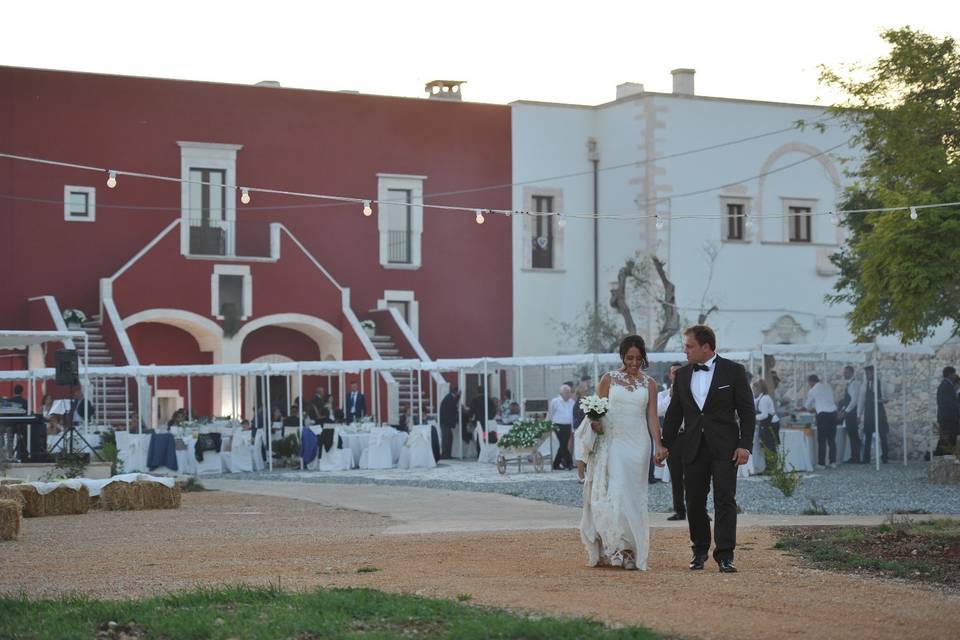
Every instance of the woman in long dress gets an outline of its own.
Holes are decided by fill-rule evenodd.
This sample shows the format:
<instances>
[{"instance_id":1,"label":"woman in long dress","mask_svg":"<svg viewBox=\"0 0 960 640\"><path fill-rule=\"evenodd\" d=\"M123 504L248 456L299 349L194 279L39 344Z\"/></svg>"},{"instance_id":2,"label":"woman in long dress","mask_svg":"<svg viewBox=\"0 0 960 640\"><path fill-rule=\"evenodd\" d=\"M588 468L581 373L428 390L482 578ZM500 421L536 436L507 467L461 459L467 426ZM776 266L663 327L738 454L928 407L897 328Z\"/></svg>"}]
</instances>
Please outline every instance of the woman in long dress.
<instances>
[{"instance_id":1,"label":"woman in long dress","mask_svg":"<svg viewBox=\"0 0 960 640\"><path fill-rule=\"evenodd\" d=\"M608 565L632 569L647 570L649 539L647 482L652 438L659 462L667 456L661 442L660 427L657 412L657 383L642 371L648 365L644 341L640 336L632 335L623 339L620 346L622 367L603 376L598 387L598 395L609 399L608 411L597 423L585 418L577 429L576 435L580 446L580 462L586 462L583 509L580 527L581 538L586 548L589 566Z\"/></svg>"}]
</instances>

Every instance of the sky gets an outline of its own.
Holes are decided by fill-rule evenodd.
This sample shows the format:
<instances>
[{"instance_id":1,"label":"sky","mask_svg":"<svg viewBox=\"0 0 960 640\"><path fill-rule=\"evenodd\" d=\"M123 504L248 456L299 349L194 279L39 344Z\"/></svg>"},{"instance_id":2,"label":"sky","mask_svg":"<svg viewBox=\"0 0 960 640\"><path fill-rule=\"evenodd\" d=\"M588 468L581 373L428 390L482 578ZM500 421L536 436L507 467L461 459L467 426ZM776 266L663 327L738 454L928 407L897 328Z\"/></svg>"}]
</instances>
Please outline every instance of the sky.
<instances>
[{"instance_id":1,"label":"sky","mask_svg":"<svg viewBox=\"0 0 960 640\"><path fill-rule=\"evenodd\" d=\"M818 67L873 62L888 50L879 33L884 29L908 25L938 36L960 37L960 7L950 0L870 1L816 0L788 3L766 1L682 2L525 0L472 2L442 1L290 2L286 0L217 2L192 1L62 2L6 2L2 10L1 65L249 84L264 80L278 80L283 86L424 98L423 84L434 79L466 80L465 100L504 104L520 99L595 105L614 99L618 83L641 82L648 91L671 92L671 69L696 68L696 94L811 104L833 103L840 97L818 83Z\"/></svg>"}]
</instances>

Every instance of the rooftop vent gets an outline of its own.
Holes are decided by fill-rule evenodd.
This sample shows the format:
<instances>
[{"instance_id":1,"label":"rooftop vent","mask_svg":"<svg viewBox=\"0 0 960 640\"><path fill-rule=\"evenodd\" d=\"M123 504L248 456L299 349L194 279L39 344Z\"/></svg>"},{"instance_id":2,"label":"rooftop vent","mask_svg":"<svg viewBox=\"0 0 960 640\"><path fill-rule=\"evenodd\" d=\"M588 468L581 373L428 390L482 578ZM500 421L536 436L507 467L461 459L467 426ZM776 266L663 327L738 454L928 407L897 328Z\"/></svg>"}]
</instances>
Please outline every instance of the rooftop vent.
<instances>
[{"instance_id":1,"label":"rooftop vent","mask_svg":"<svg viewBox=\"0 0 960 640\"><path fill-rule=\"evenodd\" d=\"M273 80L266 80L255 83L255 86L262 87L266 87L281 88L281 84L277 81Z\"/></svg>"},{"instance_id":2,"label":"rooftop vent","mask_svg":"<svg viewBox=\"0 0 960 640\"><path fill-rule=\"evenodd\" d=\"M466 83L466 81L456 80L435 80L426 83L425 90L428 94L430 99L436 99L462 101L461 85Z\"/></svg>"}]
</instances>

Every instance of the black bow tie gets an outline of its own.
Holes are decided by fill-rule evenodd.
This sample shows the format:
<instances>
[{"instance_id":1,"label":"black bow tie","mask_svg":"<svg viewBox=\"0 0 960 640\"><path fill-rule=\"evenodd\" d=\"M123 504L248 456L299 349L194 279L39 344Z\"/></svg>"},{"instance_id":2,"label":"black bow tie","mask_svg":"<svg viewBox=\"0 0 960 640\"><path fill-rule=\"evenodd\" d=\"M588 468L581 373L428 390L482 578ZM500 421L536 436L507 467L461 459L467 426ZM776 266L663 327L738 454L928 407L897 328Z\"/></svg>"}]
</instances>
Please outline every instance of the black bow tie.
<instances>
[{"instance_id":1,"label":"black bow tie","mask_svg":"<svg viewBox=\"0 0 960 640\"><path fill-rule=\"evenodd\" d=\"M708 372L711 368L707 365L701 364L694 364L694 371L699 371Z\"/></svg>"}]
</instances>

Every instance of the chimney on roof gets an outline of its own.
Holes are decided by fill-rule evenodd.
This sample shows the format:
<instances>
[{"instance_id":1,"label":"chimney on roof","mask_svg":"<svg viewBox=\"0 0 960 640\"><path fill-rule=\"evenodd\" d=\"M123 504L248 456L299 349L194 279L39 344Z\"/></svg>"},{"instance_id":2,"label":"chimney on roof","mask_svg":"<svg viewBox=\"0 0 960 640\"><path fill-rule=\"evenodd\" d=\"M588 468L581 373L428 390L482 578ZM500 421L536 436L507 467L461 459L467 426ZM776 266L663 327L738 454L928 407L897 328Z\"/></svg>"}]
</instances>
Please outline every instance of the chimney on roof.
<instances>
[{"instance_id":1,"label":"chimney on roof","mask_svg":"<svg viewBox=\"0 0 960 640\"><path fill-rule=\"evenodd\" d=\"M256 83L255 86L264 87L281 88L281 84L277 81L273 80L265 80Z\"/></svg>"},{"instance_id":2,"label":"chimney on roof","mask_svg":"<svg viewBox=\"0 0 960 640\"><path fill-rule=\"evenodd\" d=\"M466 81L452 80L434 80L425 84L425 92L427 92L430 99L436 99L462 101L461 85L466 83Z\"/></svg>"},{"instance_id":3,"label":"chimney on roof","mask_svg":"<svg viewBox=\"0 0 960 640\"><path fill-rule=\"evenodd\" d=\"M683 96L694 96L694 80L695 70L687 68L679 68L671 71L673 78L673 94Z\"/></svg>"},{"instance_id":4,"label":"chimney on roof","mask_svg":"<svg viewBox=\"0 0 960 640\"><path fill-rule=\"evenodd\" d=\"M630 82L626 82L617 86L616 91L616 99L619 99L634 95L642 95L644 92L644 85L640 83Z\"/></svg>"}]
</instances>

